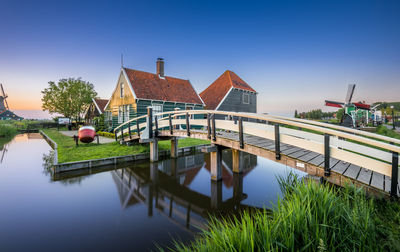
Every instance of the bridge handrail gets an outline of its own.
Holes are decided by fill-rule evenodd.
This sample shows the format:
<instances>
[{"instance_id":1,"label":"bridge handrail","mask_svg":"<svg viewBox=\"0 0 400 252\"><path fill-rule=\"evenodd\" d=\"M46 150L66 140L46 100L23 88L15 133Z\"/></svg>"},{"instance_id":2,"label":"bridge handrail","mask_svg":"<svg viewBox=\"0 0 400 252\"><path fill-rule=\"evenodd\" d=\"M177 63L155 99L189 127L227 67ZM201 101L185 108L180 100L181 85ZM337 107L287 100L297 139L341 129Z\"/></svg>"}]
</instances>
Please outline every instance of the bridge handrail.
<instances>
[{"instance_id":1,"label":"bridge handrail","mask_svg":"<svg viewBox=\"0 0 400 252\"><path fill-rule=\"evenodd\" d=\"M255 119L302 128L311 130L334 136L340 137L381 148L399 153L400 153L400 147L398 146L375 140L378 139L397 143L397 139L389 138L376 134L342 127L325 123L315 122L311 123L308 121L298 121L302 119L293 120L293 118L280 117L276 116L265 115L250 113L243 113L208 110L183 110L181 111L171 111L159 113L154 115L159 117L171 114L178 116L182 116L186 114L192 115L205 114L215 114ZM122 124L113 131L115 132L125 125L142 118L146 118L147 114L130 120ZM334 130L333 128L344 130L342 131ZM366 136L375 138L376 139L367 138ZM197 119L189 119L193 121ZM165 121L166 117L163 118Z\"/></svg>"}]
</instances>

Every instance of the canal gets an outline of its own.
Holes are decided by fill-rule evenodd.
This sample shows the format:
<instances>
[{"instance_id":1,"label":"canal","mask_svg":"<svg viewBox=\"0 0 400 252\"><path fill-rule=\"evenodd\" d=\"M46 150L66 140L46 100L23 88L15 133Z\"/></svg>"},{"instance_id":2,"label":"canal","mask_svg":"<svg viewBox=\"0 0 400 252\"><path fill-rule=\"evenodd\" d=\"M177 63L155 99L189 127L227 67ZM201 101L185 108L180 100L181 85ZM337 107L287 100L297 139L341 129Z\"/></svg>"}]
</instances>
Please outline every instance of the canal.
<instances>
[{"instance_id":1,"label":"canal","mask_svg":"<svg viewBox=\"0 0 400 252\"><path fill-rule=\"evenodd\" d=\"M269 160L242 152L241 157L244 172L240 175L232 173L231 164L231 152L225 151L223 155L223 180L217 183L210 180L209 158L208 154L195 154L171 160L164 160L155 164L141 163L115 167L109 167L108 171L70 174L54 177L48 171L46 162L52 149L38 133L18 135L9 142L1 144L0 185L0 251L144 251L157 249L157 245L164 247L171 246L173 240L191 241L200 228L205 228L209 215L233 214L245 209L271 208L278 198L282 197L276 177L292 171L302 176L306 174Z\"/></svg>"}]
</instances>

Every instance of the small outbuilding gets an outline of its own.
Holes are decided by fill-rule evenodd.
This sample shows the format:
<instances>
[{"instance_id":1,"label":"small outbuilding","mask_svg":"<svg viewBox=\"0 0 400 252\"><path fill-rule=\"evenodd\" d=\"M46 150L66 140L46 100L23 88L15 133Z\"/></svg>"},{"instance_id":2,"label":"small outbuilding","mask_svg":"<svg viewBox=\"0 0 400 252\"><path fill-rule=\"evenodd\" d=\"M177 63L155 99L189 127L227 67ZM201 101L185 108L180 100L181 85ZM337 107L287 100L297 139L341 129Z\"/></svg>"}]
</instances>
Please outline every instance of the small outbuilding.
<instances>
[{"instance_id":1,"label":"small outbuilding","mask_svg":"<svg viewBox=\"0 0 400 252\"><path fill-rule=\"evenodd\" d=\"M85 112L84 117L86 123L93 123L93 119L100 116L104 113L105 106L106 106L109 100L107 99L94 98L93 100L92 98L92 102Z\"/></svg>"},{"instance_id":2,"label":"small outbuilding","mask_svg":"<svg viewBox=\"0 0 400 252\"><path fill-rule=\"evenodd\" d=\"M257 113L257 92L248 84L232 71L226 70L223 74L208 87L204 91L200 93L200 97L201 97L205 104L206 109L211 110L229 111L236 112L242 112Z\"/></svg>"}]
</instances>

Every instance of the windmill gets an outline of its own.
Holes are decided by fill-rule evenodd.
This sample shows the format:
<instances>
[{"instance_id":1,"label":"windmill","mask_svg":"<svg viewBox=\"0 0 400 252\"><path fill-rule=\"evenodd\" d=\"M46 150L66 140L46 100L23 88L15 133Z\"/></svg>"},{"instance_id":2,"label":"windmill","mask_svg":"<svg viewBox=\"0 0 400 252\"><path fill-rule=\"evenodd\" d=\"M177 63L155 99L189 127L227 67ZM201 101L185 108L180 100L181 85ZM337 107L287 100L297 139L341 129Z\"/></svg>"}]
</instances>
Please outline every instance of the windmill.
<instances>
[{"instance_id":1,"label":"windmill","mask_svg":"<svg viewBox=\"0 0 400 252\"><path fill-rule=\"evenodd\" d=\"M22 118L16 115L12 112L10 111L9 106L7 100L8 97L4 91L3 85L0 83L1 90L0 99L0 120L22 120Z\"/></svg>"},{"instance_id":2,"label":"windmill","mask_svg":"<svg viewBox=\"0 0 400 252\"><path fill-rule=\"evenodd\" d=\"M349 84L347 94L344 102L340 102L325 100L325 106L328 106L340 108L344 108L344 113L341 120L340 124L347 127L357 127L359 122L363 122L368 123L370 106L364 102L351 102L354 92L356 84Z\"/></svg>"}]
</instances>

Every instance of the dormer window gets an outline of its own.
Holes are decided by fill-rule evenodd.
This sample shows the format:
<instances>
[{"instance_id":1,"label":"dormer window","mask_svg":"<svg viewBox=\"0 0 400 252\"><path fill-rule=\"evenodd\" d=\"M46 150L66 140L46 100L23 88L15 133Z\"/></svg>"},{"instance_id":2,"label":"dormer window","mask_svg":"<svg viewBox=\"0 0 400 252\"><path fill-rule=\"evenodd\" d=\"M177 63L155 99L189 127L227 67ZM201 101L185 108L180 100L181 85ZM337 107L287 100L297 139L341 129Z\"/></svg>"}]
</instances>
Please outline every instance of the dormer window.
<instances>
[{"instance_id":1,"label":"dormer window","mask_svg":"<svg viewBox=\"0 0 400 252\"><path fill-rule=\"evenodd\" d=\"M123 81L120 85L120 97L123 98L124 96L124 85Z\"/></svg>"}]
</instances>

